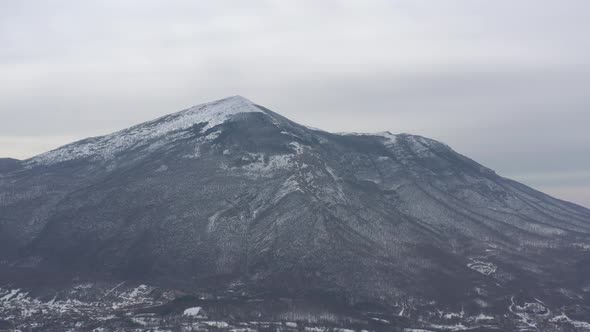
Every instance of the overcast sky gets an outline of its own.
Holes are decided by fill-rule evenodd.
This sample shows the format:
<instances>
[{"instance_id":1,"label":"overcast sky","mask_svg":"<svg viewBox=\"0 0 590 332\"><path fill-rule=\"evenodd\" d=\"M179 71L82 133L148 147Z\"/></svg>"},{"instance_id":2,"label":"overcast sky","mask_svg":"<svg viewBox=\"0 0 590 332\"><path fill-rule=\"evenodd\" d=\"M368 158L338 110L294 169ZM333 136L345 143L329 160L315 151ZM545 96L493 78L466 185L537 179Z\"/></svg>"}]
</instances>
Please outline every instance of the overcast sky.
<instances>
[{"instance_id":1,"label":"overcast sky","mask_svg":"<svg viewBox=\"0 0 590 332\"><path fill-rule=\"evenodd\" d=\"M375 132L385 130L418 134L440 140L504 176L511 177L558 197L590 206L590 0L485 0L231 1L111 0L91 1L0 1L0 156L26 158L77 139L104 134L200 103L239 94L303 124L331 131Z\"/></svg>"}]
</instances>

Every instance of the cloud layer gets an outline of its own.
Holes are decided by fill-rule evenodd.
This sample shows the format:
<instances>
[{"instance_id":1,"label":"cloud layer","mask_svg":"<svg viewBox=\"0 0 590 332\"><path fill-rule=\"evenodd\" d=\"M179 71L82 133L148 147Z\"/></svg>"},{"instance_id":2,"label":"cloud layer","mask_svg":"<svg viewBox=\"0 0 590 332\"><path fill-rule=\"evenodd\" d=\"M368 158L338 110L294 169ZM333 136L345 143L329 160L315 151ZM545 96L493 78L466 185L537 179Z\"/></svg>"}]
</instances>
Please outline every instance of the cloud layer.
<instances>
[{"instance_id":1,"label":"cloud layer","mask_svg":"<svg viewBox=\"0 0 590 332\"><path fill-rule=\"evenodd\" d=\"M438 1L431 0L365 1L121 1L109 0L90 2L60 0L45 2L23 0L0 2L0 155L26 158L77 138L103 134L199 103L236 94L243 95L298 122L332 131L375 131L410 132L442 140L464 154L506 175L558 196L590 206L590 135L587 128L590 121L590 43L584 34L590 30L589 1L496 1L472 0Z\"/></svg>"}]
</instances>

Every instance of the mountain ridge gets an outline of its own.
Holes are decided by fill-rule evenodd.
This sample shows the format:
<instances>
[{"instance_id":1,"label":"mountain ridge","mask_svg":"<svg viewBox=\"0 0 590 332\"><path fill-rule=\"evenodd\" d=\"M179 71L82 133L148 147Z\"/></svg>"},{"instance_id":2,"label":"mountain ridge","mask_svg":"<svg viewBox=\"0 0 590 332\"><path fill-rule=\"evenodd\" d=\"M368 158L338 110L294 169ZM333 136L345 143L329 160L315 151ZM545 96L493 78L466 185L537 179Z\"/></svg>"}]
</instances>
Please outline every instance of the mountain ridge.
<instances>
[{"instance_id":1,"label":"mountain ridge","mask_svg":"<svg viewBox=\"0 0 590 332\"><path fill-rule=\"evenodd\" d=\"M65 145L25 160L25 163L34 164L54 163L93 156L95 154L103 154L102 158L107 158L118 150L128 148L144 140L156 139L200 123L208 123L202 130L207 129L225 121L234 114L253 112L265 112L250 101L242 96L237 95L210 102L197 105L178 112L172 113L105 135L87 138ZM105 147L94 146L106 140L110 145ZM82 145L84 146L72 151L67 151L68 147ZM116 151L99 151L109 148Z\"/></svg>"}]
</instances>

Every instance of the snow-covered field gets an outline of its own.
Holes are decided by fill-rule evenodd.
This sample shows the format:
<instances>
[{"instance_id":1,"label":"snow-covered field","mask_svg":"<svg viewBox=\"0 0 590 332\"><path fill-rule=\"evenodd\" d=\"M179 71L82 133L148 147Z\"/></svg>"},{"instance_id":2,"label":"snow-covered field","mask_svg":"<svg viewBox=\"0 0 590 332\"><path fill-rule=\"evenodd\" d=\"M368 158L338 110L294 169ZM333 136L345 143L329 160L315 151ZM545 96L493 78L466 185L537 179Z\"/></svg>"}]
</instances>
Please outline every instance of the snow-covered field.
<instances>
[{"instance_id":1,"label":"snow-covered field","mask_svg":"<svg viewBox=\"0 0 590 332\"><path fill-rule=\"evenodd\" d=\"M306 320L306 314L296 314L284 315L295 319L289 320L238 320L230 313L221 316L217 313L209 314L207 306L182 305L169 312L164 313L161 309L174 302L174 298L179 295L173 291L163 291L147 285L137 285L129 286L124 282L109 286L86 283L77 285L68 291L58 293L53 297L36 298L23 289L0 289L0 332L4 328L10 331L89 331L98 332L121 331L197 331L220 330L236 332L264 331L298 331L321 332L333 331L342 332L388 330L410 332L443 331L470 331L477 329L484 331L501 330L498 317L490 314L468 315L463 311L451 312L440 310L419 313L413 323L408 320L402 324L368 313L366 325L356 324L352 327L334 321L321 323ZM517 302L513 296L508 309L516 331L590 331L590 323L570 318L567 314L560 312L551 312L540 299L533 302ZM401 312L395 316L408 318L405 312ZM500 319L507 317L504 313Z\"/></svg>"}]
</instances>

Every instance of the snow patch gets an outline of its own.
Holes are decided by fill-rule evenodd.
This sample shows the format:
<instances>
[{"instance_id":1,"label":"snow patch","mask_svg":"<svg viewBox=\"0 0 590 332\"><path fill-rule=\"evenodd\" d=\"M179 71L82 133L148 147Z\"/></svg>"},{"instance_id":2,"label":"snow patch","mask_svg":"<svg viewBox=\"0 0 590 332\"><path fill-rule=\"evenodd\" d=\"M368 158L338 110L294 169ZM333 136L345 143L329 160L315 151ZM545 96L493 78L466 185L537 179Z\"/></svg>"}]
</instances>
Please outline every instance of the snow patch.
<instances>
[{"instance_id":1,"label":"snow patch","mask_svg":"<svg viewBox=\"0 0 590 332\"><path fill-rule=\"evenodd\" d=\"M5 295L0 298L0 302L7 302L14 299L16 295L20 292L20 289L13 289L9 291L8 294Z\"/></svg>"},{"instance_id":2,"label":"snow patch","mask_svg":"<svg viewBox=\"0 0 590 332\"><path fill-rule=\"evenodd\" d=\"M294 148L295 151L297 155L299 155L303 153L304 149L303 145L300 144L300 143L293 141L295 142L290 142L289 145Z\"/></svg>"},{"instance_id":3,"label":"snow patch","mask_svg":"<svg viewBox=\"0 0 590 332\"><path fill-rule=\"evenodd\" d=\"M554 317L549 320L550 322L557 323L568 323L572 325L577 328L584 329L590 329L590 323L582 321L578 321L570 319L566 314L562 313L563 314Z\"/></svg>"},{"instance_id":4,"label":"snow patch","mask_svg":"<svg viewBox=\"0 0 590 332\"><path fill-rule=\"evenodd\" d=\"M490 262L486 262L478 260L472 259L470 263L467 264L467 267L484 275L490 275L496 272L497 270L497 266Z\"/></svg>"},{"instance_id":5,"label":"snow patch","mask_svg":"<svg viewBox=\"0 0 590 332\"><path fill-rule=\"evenodd\" d=\"M247 173L254 177L265 177L271 175L276 171L286 169L294 163L292 161L293 155L274 155L269 157L267 163L264 159L264 156L256 162L248 164L242 167L243 170L247 171Z\"/></svg>"},{"instance_id":6,"label":"snow patch","mask_svg":"<svg viewBox=\"0 0 590 332\"><path fill-rule=\"evenodd\" d=\"M398 136L387 131L386 132L382 132L376 133L373 135L378 136L385 138L386 140L384 143L385 146L390 147L395 145L398 139Z\"/></svg>"},{"instance_id":7,"label":"snow patch","mask_svg":"<svg viewBox=\"0 0 590 332\"><path fill-rule=\"evenodd\" d=\"M544 306L540 300L534 299L538 302L525 302L522 306L518 305L515 300L513 295L511 298L511 303L508 308L510 312L518 317L521 323L525 327L537 329L537 320L540 318L547 318L550 314L550 310Z\"/></svg>"},{"instance_id":8,"label":"snow patch","mask_svg":"<svg viewBox=\"0 0 590 332\"><path fill-rule=\"evenodd\" d=\"M203 317L202 312L202 307L192 307L184 310L183 314L184 316L197 317Z\"/></svg>"},{"instance_id":9,"label":"snow patch","mask_svg":"<svg viewBox=\"0 0 590 332\"><path fill-rule=\"evenodd\" d=\"M435 329L439 329L447 331L460 331L472 329L462 324L449 325L431 324L430 323L430 327Z\"/></svg>"},{"instance_id":10,"label":"snow patch","mask_svg":"<svg viewBox=\"0 0 590 332\"><path fill-rule=\"evenodd\" d=\"M590 251L590 244L578 243L574 243L573 245L576 249L584 251Z\"/></svg>"},{"instance_id":11,"label":"snow patch","mask_svg":"<svg viewBox=\"0 0 590 332\"><path fill-rule=\"evenodd\" d=\"M281 186L280 188L275 195L275 196L272 201L273 204L281 200L281 199L294 192L299 192L303 193L304 192L301 188L298 181L297 180L296 176L290 176Z\"/></svg>"},{"instance_id":12,"label":"snow patch","mask_svg":"<svg viewBox=\"0 0 590 332\"><path fill-rule=\"evenodd\" d=\"M475 317L475 320L478 321L484 321L492 320L496 319L492 316L485 315L482 313L479 314L479 315Z\"/></svg>"},{"instance_id":13,"label":"snow patch","mask_svg":"<svg viewBox=\"0 0 590 332\"><path fill-rule=\"evenodd\" d=\"M229 324L227 322L221 321L203 321L204 324L211 327L221 328L225 328L229 327Z\"/></svg>"}]
</instances>

